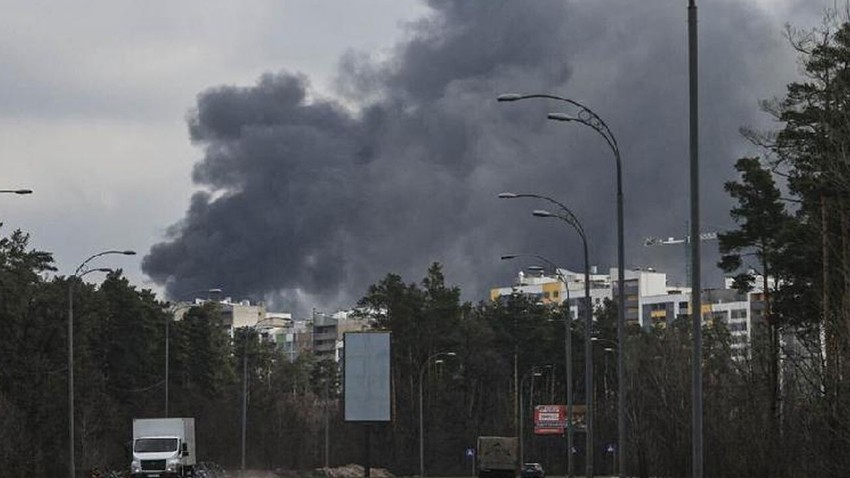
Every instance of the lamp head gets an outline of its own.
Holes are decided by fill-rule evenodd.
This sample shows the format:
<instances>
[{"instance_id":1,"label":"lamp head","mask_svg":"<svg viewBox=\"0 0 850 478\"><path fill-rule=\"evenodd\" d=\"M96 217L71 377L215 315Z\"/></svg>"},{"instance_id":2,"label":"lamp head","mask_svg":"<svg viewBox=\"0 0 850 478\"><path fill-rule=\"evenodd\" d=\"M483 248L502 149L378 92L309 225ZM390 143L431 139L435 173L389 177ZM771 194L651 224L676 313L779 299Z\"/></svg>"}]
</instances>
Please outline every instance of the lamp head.
<instances>
[{"instance_id":1,"label":"lamp head","mask_svg":"<svg viewBox=\"0 0 850 478\"><path fill-rule=\"evenodd\" d=\"M120 254L127 255L136 255L136 252L132 250L123 250L125 251L120 251Z\"/></svg>"},{"instance_id":2,"label":"lamp head","mask_svg":"<svg viewBox=\"0 0 850 478\"><path fill-rule=\"evenodd\" d=\"M498 198L507 199L513 198L517 198L519 196L515 193L507 192L502 192L497 195Z\"/></svg>"},{"instance_id":3,"label":"lamp head","mask_svg":"<svg viewBox=\"0 0 850 478\"><path fill-rule=\"evenodd\" d=\"M541 266L528 266L526 269L532 272L537 272L541 273L545 271L545 269Z\"/></svg>"},{"instance_id":4,"label":"lamp head","mask_svg":"<svg viewBox=\"0 0 850 478\"><path fill-rule=\"evenodd\" d=\"M455 352L446 352L445 354L446 356L450 356L453 357L457 355Z\"/></svg>"},{"instance_id":5,"label":"lamp head","mask_svg":"<svg viewBox=\"0 0 850 478\"><path fill-rule=\"evenodd\" d=\"M547 118L551 120L568 122L570 121L574 121L575 119L574 117L564 113L548 113Z\"/></svg>"},{"instance_id":6,"label":"lamp head","mask_svg":"<svg viewBox=\"0 0 850 478\"><path fill-rule=\"evenodd\" d=\"M510 260L519 257L519 255L517 254L506 254L508 255L503 255L499 258L502 260Z\"/></svg>"},{"instance_id":7,"label":"lamp head","mask_svg":"<svg viewBox=\"0 0 850 478\"><path fill-rule=\"evenodd\" d=\"M14 194L24 195L27 194L32 194L33 191L28 189L21 189L17 190L13 190Z\"/></svg>"},{"instance_id":8,"label":"lamp head","mask_svg":"<svg viewBox=\"0 0 850 478\"><path fill-rule=\"evenodd\" d=\"M544 210L534 210L532 213L533 216L538 217L552 217L555 215L554 214L548 211Z\"/></svg>"},{"instance_id":9,"label":"lamp head","mask_svg":"<svg viewBox=\"0 0 850 478\"><path fill-rule=\"evenodd\" d=\"M80 279L85 276L92 273L99 272L103 272L108 274L114 272L114 270L110 268L91 268L93 269L88 269L82 272L78 271L73 277Z\"/></svg>"},{"instance_id":10,"label":"lamp head","mask_svg":"<svg viewBox=\"0 0 850 478\"><path fill-rule=\"evenodd\" d=\"M502 102L507 102L516 101L521 99L522 95L513 93L508 93L510 94L502 94L497 97L497 101Z\"/></svg>"}]
</instances>

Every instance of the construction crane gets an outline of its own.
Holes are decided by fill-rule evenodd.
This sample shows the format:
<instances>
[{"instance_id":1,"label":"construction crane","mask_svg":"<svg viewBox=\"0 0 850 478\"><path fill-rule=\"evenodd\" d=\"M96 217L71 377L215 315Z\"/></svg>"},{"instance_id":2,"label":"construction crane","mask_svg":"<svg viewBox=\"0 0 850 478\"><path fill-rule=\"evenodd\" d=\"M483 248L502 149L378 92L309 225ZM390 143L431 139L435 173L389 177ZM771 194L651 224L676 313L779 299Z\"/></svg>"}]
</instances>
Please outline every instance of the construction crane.
<instances>
[{"instance_id":1,"label":"construction crane","mask_svg":"<svg viewBox=\"0 0 850 478\"><path fill-rule=\"evenodd\" d=\"M664 239L649 237L644 240L644 246L648 247L653 246L660 246L684 244L685 254L685 261L686 267L685 276L686 286L690 288L691 270L690 235L687 235L683 238L679 238L669 237ZM715 231L700 233L699 236L700 241L716 240L718 236L717 231Z\"/></svg>"}]
</instances>

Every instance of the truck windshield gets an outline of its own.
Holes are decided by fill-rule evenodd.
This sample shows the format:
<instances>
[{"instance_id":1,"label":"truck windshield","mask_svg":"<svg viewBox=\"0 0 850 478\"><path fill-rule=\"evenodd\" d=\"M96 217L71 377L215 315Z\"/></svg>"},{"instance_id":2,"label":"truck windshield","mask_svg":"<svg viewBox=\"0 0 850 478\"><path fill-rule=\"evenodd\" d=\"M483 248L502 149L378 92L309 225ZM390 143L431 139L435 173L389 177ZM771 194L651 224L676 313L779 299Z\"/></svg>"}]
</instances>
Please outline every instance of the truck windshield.
<instances>
[{"instance_id":1,"label":"truck windshield","mask_svg":"<svg viewBox=\"0 0 850 478\"><path fill-rule=\"evenodd\" d=\"M177 450L178 440L175 438L142 438L135 441L134 450L136 452L169 452Z\"/></svg>"}]
</instances>

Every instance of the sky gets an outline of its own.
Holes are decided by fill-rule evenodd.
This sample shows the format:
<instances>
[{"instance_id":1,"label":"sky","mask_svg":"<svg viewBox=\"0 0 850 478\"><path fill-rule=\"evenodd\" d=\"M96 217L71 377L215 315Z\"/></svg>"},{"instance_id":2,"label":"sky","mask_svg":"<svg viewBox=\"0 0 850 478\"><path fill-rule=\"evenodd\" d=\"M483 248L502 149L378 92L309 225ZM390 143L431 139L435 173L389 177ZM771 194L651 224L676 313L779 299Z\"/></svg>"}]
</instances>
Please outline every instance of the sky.
<instances>
[{"instance_id":1,"label":"sky","mask_svg":"<svg viewBox=\"0 0 850 478\"><path fill-rule=\"evenodd\" d=\"M108 249L134 249L139 255L101 257L94 266L121 268L134 284L179 301L208 288L221 288L227 297L266 301L273 309L303 314L315 307L326 311L349 307L387 273L398 273L408 282L420 281L432 261L442 263L448 283L460 286L467 301L485 300L488 288L508 284L524 264L499 261L499 255L518 252L540 254L573 271L581 268L580 242L563 223L530 217L535 201L495 199L503 191L548 195L570 206L587 231L592 263L604 269L616 263L614 162L605 144L590 128L545 120L548 111L573 113L564 104L535 100L501 105L494 100L501 93L553 93L582 102L604 119L618 140L623 160L627 267L652 267L669 273L673 283L683 281L685 251L678 246L643 247L644 237L683 237L688 217L687 2L670 0L470 0L466 1L344 0L147 1L87 0L76 2L0 0L0 189L33 188L30 196L0 195L0 217L5 233L19 228L31 234L31 246L54 253L59 274L69 274L89 255ZM785 85L800 78L796 57L783 34L785 23L803 29L818 25L831 0L718 0L699 2L701 118L702 231L731 228L723 183L733 178L736 158L760 153L737 133L742 126L770 129L778 126L759 110L759 100L782 96ZM715 243L704 245L704 286L720 286Z\"/></svg>"}]
</instances>

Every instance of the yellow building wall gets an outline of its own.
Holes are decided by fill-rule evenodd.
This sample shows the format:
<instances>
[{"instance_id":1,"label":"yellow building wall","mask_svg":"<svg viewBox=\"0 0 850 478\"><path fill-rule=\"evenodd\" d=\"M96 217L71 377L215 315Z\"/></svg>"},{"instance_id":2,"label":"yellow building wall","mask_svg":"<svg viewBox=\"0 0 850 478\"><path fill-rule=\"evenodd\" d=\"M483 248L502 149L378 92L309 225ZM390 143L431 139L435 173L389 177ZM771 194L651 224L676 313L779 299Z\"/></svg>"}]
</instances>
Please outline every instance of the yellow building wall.
<instances>
[{"instance_id":1,"label":"yellow building wall","mask_svg":"<svg viewBox=\"0 0 850 478\"><path fill-rule=\"evenodd\" d=\"M542 290L544 295L543 302L546 303L559 303L562 301L561 292L561 284L557 282L542 284Z\"/></svg>"}]
</instances>

